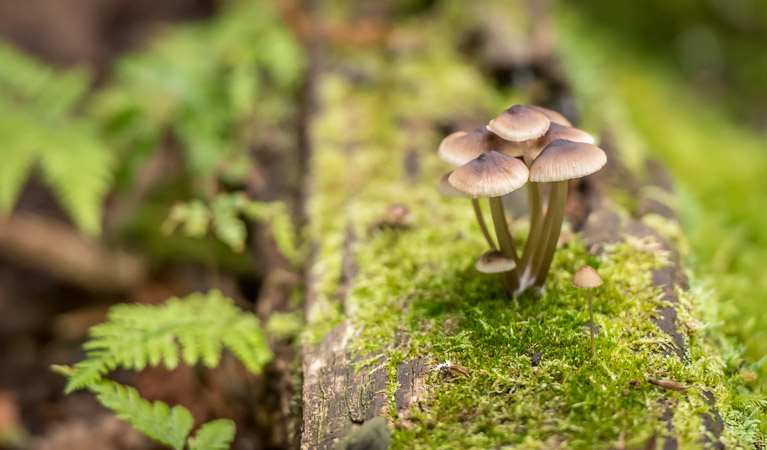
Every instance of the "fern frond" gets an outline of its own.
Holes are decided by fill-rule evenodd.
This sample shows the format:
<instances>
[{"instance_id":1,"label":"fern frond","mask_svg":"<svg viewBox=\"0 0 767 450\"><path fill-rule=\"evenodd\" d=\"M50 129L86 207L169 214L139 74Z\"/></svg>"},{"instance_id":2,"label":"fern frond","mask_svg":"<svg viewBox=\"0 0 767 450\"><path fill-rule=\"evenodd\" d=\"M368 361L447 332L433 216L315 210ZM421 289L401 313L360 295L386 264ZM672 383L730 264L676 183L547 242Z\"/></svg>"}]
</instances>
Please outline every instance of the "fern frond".
<instances>
[{"instance_id":1,"label":"fern frond","mask_svg":"<svg viewBox=\"0 0 767 450\"><path fill-rule=\"evenodd\" d=\"M0 200L0 210L10 210L33 165L39 164L45 181L51 188L63 207L82 230L93 234L99 232L103 199L111 186L115 157L100 136L96 122L74 112L87 91L90 81L86 73L75 70L56 70L39 63L8 46L0 43L0 102Z\"/></svg>"},{"instance_id":2,"label":"fern frond","mask_svg":"<svg viewBox=\"0 0 767 450\"><path fill-rule=\"evenodd\" d=\"M206 294L195 293L183 298L172 298L162 305L128 304L117 305L111 308L105 322L91 328L91 339L83 345L88 355L85 360L75 365L69 376L66 392L88 387L99 381L104 375L118 367L142 371L146 366L162 364L169 370L176 368L182 358L187 365L194 365L201 361L206 367L214 367L220 362L222 348L227 348L252 372L257 373L271 359L272 355L256 317L239 309L230 298L225 297L216 289Z\"/></svg>"},{"instance_id":3,"label":"fern frond","mask_svg":"<svg viewBox=\"0 0 767 450\"><path fill-rule=\"evenodd\" d=\"M231 420L223 419L218 419L206 423L196 432L195 436L188 439L189 450L227 450L234 439L235 433L235 425Z\"/></svg>"},{"instance_id":4,"label":"fern frond","mask_svg":"<svg viewBox=\"0 0 767 450\"><path fill-rule=\"evenodd\" d=\"M150 402L142 398L134 388L121 385L111 381L102 380L89 386L102 404L116 413L118 417L128 422L135 428L150 437L177 450L183 449L190 431L194 425L194 420L190 412L182 406L171 407L160 401Z\"/></svg>"}]
</instances>

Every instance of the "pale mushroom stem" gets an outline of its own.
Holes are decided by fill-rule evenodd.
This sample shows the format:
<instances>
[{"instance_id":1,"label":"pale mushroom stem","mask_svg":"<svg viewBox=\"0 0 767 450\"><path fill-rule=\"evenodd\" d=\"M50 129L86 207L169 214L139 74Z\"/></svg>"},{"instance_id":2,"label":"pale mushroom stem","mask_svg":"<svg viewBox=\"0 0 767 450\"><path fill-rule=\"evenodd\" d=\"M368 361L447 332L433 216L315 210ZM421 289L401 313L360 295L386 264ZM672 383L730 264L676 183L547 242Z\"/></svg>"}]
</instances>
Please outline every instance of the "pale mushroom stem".
<instances>
[{"instance_id":1,"label":"pale mushroom stem","mask_svg":"<svg viewBox=\"0 0 767 450\"><path fill-rule=\"evenodd\" d=\"M478 199L471 199L473 208L478 222L482 232L489 246L493 250L498 250L489 232L484 219Z\"/></svg>"},{"instance_id":2,"label":"pale mushroom stem","mask_svg":"<svg viewBox=\"0 0 767 450\"><path fill-rule=\"evenodd\" d=\"M541 253L538 249L542 235L542 220L543 216L540 192L538 183L528 182L526 187L528 194L528 201L530 213L530 229L527 242L526 242L520 262L521 273L525 284L529 284L526 280L530 277L535 277L533 264L537 253ZM526 141L521 144L525 164L530 168L534 162L531 152L531 145L530 141ZM521 286L522 290L527 286Z\"/></svg>"},{"instance_id":3,"label":"pale mushroom stem","mask_svg":"<svg viewBox=\"0 0 767 450\"><path fill-rule=\"evenodd\" d=\"M546 216L544 220L544 224L539 247L537 251L539 254L539 262L534 267L536 275L534 285L541 287L544 285L557 245L564 217L564 213L567 196L568 184L567 180L563 181L558 181L552 184Z\"/></svg>"},{"instance_id":4,"label":"pale mushroom stem","mask_svg":"<svg viewBox=\"0 0 767 450\"><path fill-rule=\"evenodd\" d=\"M528 191L528 199L530 207L530 229L527 241L524 248L520 265L523 271L523 276L532 270L532 261L536 253L542 234L542 211L539 187L538 183L528 182L526 187Z\"/></svg>"},{"instance_id":5,"label":"pale mushroom stem","mask_svg":"<svg viewBox=\"0 0 767 450\"><path fill-rule=\"evenodd\" d=\"M508 228L505 215L504 209L502 204L501 197L491 197L489 200L492 217L500 251L504 257L518 261L515 245ZM501 276L507 278L504 282L510 296L513 296L513 292L519 287L519 280L516 271L512 270L501 274Z\"/></svg>"},{"instance_id":6,"label":"pale mushroom stem","mask_svg":"<svg viewBox=\"0 0 767 450\"><path fill-rule=\"evenodd\" d=\"M591 357L593 358L595 353L594 334L595 336L594 329L594 324L592 304L592 299L590 293L590 287L587 291L589 309L590 319L590 323L591 345Z\"/></svg>"}]
</instances>

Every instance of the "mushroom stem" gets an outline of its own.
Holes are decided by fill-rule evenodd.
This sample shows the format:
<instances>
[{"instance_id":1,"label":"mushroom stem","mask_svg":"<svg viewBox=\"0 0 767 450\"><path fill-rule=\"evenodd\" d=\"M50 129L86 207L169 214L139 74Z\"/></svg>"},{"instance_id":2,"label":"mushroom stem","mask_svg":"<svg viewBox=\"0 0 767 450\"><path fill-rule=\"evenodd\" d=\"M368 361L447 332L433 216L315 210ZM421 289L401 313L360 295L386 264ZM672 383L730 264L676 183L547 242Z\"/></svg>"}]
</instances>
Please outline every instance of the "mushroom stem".
<instances>
[{"instance_id":1,"label":"mushroom stem","mask_svg":"<svg viewBox=\"0 0 767 450\"><path fill-rule=\"evenodd\" d=\"M503 256L513 260L518 261L515 245L508 228L502 202L500 197L491 197L489 200L494 226L500 250ZM519 285L519 281L515 269L501 274L502 277L506 277L504 284L507 288L510 296L513 296L513 293Z\"/></svg>"},{"instance_id":2,"label":"mushroom stem","mask_svg":"<svg viewBox=\"0 0 767 450\"><path fill-rule=\"evenodd\" d=\"M552 184L546 216L544 220L544 224L539 247L537 251L538 255L537 263L532 267L536 274L534 285L542 287L545 282L557 245L564 216L564 212L567 196L568 182L566 181L558 181Z\"/></svg>"},{"instance_id":3,"label":"mushroom stem","mask_svg":"<svg viewBox=\"0 0 767 450\"><path fill-rule=\"evenodd\" d=\"M540 240L542 237L542 223L543 213L540 192L538 183L528 182L526 186L528 197L528 201L530 216L530 229L527 242L526 242L520 262L520 270L523 278L522 283L521 290L524 290L531 282L527 279L530 277L535 277L534 270L534 265L540 244ZM526 165L530 168L534 161L531 150L532 150L533 141L525 141L520 144L523 153L523 157Z\"/></svg>"},{"instance_id":4,"label":"mushroom stem","mask_svg":"<svg viewBox=\"0 0 767 450\"><path fill-rule=\"evenodd\" d=\"M491 250L498 250L489 232L484 219L478 199L474 198L471 199L473 208L478 222L482 232Z\"/></svg>"},{"instance_id":5,"label":"mushroom stem","mask_svg":"<svg viewBox=\"0 0 767 450\"><path fill-rule=\"evenodd\" d=\"M594 324L592 304L592 299L590 293L590 289L587 289L588 303L589 307L590 321L591 346L591 357L593 358L595 353L594 334Z\"/></svg>"},{"instance_id":6,"label":"mushroom stem","mask_svg":"<svg viewBox=\"0 0 767 450\"><path fill-rule=\"evenodd\" d=\"M520 264L521 269L523 274L530 272L532 267L532 260L540 245L540 240L542 233L542 208L538 183L528 182L527 186L529 207L530 211L530 229L527 241L524 248Z\"/></svg>"}]
</instances>

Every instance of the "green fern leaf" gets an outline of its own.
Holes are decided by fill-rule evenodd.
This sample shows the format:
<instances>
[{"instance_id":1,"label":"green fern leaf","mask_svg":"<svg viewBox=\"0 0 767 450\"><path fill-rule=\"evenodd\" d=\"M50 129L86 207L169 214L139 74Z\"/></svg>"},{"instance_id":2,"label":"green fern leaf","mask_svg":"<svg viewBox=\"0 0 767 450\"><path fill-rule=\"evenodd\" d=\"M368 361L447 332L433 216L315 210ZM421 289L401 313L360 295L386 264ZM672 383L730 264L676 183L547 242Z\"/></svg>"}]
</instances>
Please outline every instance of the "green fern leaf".
<instances>
[{"instance_id":1,"label":"green fern leaf","mask_svg":"<svg viewBox=\"0 0 767 450\"><path fill-rule=\"evenodd\" d=\"M91 389L95 392L99 401L106 407L113 410L120 418L127 421L135 428L150 437L177 450L183 449L190 431L194 425L194 420L190 412L182 406L171 407L160 401L150 402L140 397L139 393L134 388L123 386L114 382L103 380L91 385Z\"/></svg>"},{"instance_id":2,"label":"green fern leaf","mask_svg":"<svg viewBox=\"0 0 767 450\"><path fill-rule=\"evenodd\" d=\"M206 423L196 432L195 436L188 439L188 445L190 450L225 450L229 449L235 435L235 425L231 420L223 419L218 419Z\"/></svg>"},{"instance_id":3,"label":"green fern leaf","mask_svg":"<svg viewBox=\"0 0 767 450\"><path fill-rule=\"evenodd\" d=\"M10 210L32 167L39 165L45 182L50 186L63 207L82 230L95 235L100 230L102 202L111 186L115 157L101 138L95 120L75 113L76 108L88 89L91 80L86 73L76 70L58 71L39 63L8 46L0 43L0 102L0 176L0 210Z\"/></svg>"},{"instance_id":4,"label":"green fern leaf","mask_svg":"<svg viewBox=\"0 0 767 450\"><path fill-rule=\"evenodd\" d=\"M106 322L91 328L91 339L83 345L87 355L85 360L75 365L70 374L66 389L67 393L87 387L99 381L104 375L118 367L142 371L146 366L163 364L169 370L175 369L182 358L189 366L201 362L208 367L215 367L220 361L222 349L227 348L252 372L257 373L271 359L272 355L256 317L237 308L232 300L214 289L207 294L195 293L183 298L172 298L162 305L128 304L117 305L110 309Z\"/></svg>"}]
</instances>

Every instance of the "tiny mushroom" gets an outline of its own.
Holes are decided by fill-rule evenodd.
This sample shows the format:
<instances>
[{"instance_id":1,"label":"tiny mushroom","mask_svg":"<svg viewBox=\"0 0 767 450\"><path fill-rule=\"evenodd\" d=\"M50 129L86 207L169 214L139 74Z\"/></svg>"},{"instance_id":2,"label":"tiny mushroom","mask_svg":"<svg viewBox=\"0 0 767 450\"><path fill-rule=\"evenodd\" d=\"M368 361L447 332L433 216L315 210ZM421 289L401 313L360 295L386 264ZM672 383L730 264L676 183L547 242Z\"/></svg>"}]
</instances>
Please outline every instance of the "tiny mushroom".
<instances>
[{"instance_id":1,"label":"tiny mushroom","mask_svg":"<svg viewBox=\"0 0 767 450\"><path fill-rule=\"evenodd\" d=\"M514 156L522 156L522 150L517 144L503 139L489 130L487 127L480 127L470 132L458 131L452 133L443 139L438 149L438 156L444 161L455 166L460 166L474 159L485 152L494 150Z\"/></svg>"},{"instance_id":2,"label":"tiny mushroom","mask_svg":"<svg viewBox=\"0 0 767 450\"><path fill-rule=\"evenodd\" d=\"M550 120L544 113L548 110L533 107L529 105L514 105L497 116L488 123L487 128L505 140L516 142L521 148L525 164L529 169L540 150L536 150L537 142L549 129L551 124ZM541 195L537 184L528 184L527 188L530 217L531 242L536 242L541 231L542 211ZM528 271L530 256L530 245L527 245L523 254L519 270ZM521 286L520 290L524 290L525 286Z\"/></svg>"},{"instance_id":3,"label":"tiny mushroom","mask_svg":"<svg viewBox=\"0 0 767 450\"><path fill-rule=\"evenodd\" d=\"M476 269L480 272L489 274L506 272L512 270L516 267L516 263L511 259L504 257L502 253L496 250L491 250L484 253L478 260L476 264Z\"/></svg>"},{"instance_id":4,"label":"tiny mushroom","mask_svg":"<svg viewBox=\"0 0 767 450\"><path fill-rule=\"evenodd\" d=\"M557 139L547 146L535 161L530 170L530 181L535 183L544 182L553 182L550 192L548 207L548 211L544 220L541 237L534 252L533 275L535 276L533 284L542 288L552 261L564 217L564 212L567 195L568 180L587 176L601 169L606 164L606 156L603 150L591 144L561 139Z\"/></svg>"},{"instance_id":5,"label":"tiny mushroom","mask_svg":"<svg viewBox=\"0 0 767 450\"><path fill-rule=\"evenodd\" d=\"M500 138L485 127L480 127L471 132L459 131L452 133L443 139L438 149L438 156L444 161L455 166L461 166L473 160L485 152L495 150L516 156L522 156L521 149L517 144ZM477 198L471 198L473 208L480 227L491 249L497 249L487 230L480 204ZM452 192L447 181L448 173L439 180L437 184L438 192L443 195L459 197L468 197L459 193Z\"/></svg>"},{"instance_id":6,"label":"tiny mushroom","mask_svg":"<svg viewBox=\"0 0 767 450\"><path fill-rule=\"evenodd\" d=\"M450 185L471 198L489 198L491 211L500 250L503 256L516 262L518 258L514 242L510 234L501 198L502 196L518 189L526 183L529 175L526 165L516 158L494 151L490 151L482 154L475 159L454 170L448 179ZM503 279L511 296L518 287L518 279L514 271L508 271Z\"/></svg>"},{"instance_id":7,"label":"tiny mushroom","mask_svg":"<svg viewBox=\"0 0 767 450\"><path fill-rule=\"evenodd\" d=\"M532 275L531 261L534 256L533 252L539 251L540 240L546 237L542 235L543 229L540 196L535 184L531 183L527 186L531 190L531 208L540 208L531 210L531 214L530 233L523 252L520 265L526 274L525 279ZM594 138L586 132L579 129L563 125L552 121L548 131L542 136L536 140L535 146L531 148L531 155L533 159L537 158L544 149L552 142L558 139L564 139L575 142L581 142L590 144L594 144Z\"/></svg>"},{"instance_id":8,"label":"tiny mushroom","mask_svg":"<svg viewBox=\"0 0 767 450\"><path fill-rule=\"evenodd\" d=\"M593 357L595 352L594 343L594 327L593 312L591 294L591 289L601 285L602 281L595 269L587 265L585 265L576 271L572 283L575 288L582 289L586 289L587 291L590 319L591 341L591 356Z\"/></svg>"},{"instance_id":9,"label":"tiny mushroom","mask_svg":"<svg viewBox=\"0 0 767 450\"><path fill-rule=\"evenodd\" d=\"M535 139L539 138L545 134L549 128L550 124L550 120L543 114L527 105L515 105L504 111L488 123L487 128L495 134L508 141L517 142L522 143L522 149L525 162L529 167L532 163L533 158L530 152Z\"/></svg>"}]
</instances>

